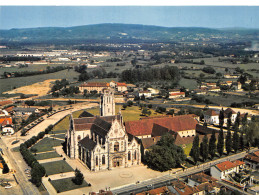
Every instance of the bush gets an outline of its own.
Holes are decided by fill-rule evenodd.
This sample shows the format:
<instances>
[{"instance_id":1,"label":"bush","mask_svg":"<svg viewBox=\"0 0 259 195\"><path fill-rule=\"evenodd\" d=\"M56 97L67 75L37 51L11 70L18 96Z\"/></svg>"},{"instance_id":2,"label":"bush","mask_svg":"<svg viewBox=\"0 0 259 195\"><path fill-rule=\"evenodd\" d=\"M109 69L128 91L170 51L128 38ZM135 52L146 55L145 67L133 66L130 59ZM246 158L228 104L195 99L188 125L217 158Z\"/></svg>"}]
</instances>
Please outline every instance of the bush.
<instances>
[{"instance_id":1,"label":"bush","mask_svg":"<svg viewBox=\"0 0 259 195\"><path fill-rule=\"evenodd\" d=\"M84 177L80 170L76 169L75 172L75 177L71 180L77 185L81 185L83 183L84 179Z\"/></svg>"}]
</instances>

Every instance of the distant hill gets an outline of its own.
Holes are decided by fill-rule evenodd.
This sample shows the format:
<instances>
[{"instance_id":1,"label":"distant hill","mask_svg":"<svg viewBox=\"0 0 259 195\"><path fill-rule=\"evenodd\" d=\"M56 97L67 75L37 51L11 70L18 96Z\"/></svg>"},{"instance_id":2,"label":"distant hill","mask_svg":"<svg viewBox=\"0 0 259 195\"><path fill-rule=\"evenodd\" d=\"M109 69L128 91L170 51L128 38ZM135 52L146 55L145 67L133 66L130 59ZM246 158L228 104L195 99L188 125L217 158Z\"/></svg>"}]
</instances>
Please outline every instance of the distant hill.
<instances>
[{"instance_id":1,"label":"distant hill","mask_svg":"<svg viewBox=\"0 0 259 195\"><path fill-rule=\"evenodd\" d=\"M196 27L165 27L145 25L125 24L97 24L95 25L89 25L70 27L52 27L30 28L20 29L0 30L0 43L12 42L35 43L45 42L46 43L53 42L69 42L96 41L160 41L199 41L208 39L212 40L217 39L232 39L234 38L259 40L259 29L216 29Z\"/></svg>"}]
</instances>

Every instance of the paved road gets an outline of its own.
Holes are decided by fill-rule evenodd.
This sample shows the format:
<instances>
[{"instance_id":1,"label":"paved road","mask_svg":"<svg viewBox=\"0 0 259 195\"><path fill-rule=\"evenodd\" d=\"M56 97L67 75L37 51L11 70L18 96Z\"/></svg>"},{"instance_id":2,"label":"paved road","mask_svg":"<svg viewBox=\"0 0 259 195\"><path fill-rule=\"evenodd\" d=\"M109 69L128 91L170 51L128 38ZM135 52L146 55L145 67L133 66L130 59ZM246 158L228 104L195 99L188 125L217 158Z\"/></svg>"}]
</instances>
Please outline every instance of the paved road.
<instances>
[{"instance_id":1,"label":"paved road","mask_svg":"<svg viewBox=\"0 0 259 195\"><path fill-rule=\"evenodd\" d=\"M201 165L187 169L186 171L182 171L178 173L167 175L153 179L148 180L140 182L139 184L132 184L125 186L124 186L117 188L111 189L111 191L115 194L129 194L132 192L141 192L147 190L148 190L147 186L150 185L157 187L164 185L169 182L178 178L183 177L200 172L207 170L212 166L221 162L228 160L232 161L235 160L245 158L243 157L247 154L246 152L242 152L242 153L235 154L230 156L215 160L216 161L205 163ZM249 151L251 152L259 150L257 149L253 149Z\"/></svg>"},{"instance_id":2,"label":"paved road","mask_svg":"<svg viewBox=\"0 0 259 195\"><path fill-rule=\"evenodd\" d=\"M12 154L13 153L9 151L6 146L2 139L0 139L0 144L4 154L8 160L8 166L12 169L16 170L15 177L16 177L23 194L24 195L36 195L40 194L36 187L30 182L28 181L28 177L26 176L24 172L17 163L17 159L14 159ZM17 194L20 194L18 190L20 189L17 189ZM8 194L8 191L5 192Z\"/></svg>"}]
</instances>

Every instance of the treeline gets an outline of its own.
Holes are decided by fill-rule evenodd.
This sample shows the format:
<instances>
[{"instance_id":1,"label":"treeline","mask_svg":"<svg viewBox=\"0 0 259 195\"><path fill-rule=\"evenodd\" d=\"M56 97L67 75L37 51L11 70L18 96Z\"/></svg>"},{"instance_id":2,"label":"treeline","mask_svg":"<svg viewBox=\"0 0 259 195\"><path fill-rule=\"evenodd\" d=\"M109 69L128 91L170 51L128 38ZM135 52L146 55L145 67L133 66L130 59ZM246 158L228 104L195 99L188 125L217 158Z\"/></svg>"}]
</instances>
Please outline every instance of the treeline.
<instances>
[{"instance_id":1,"label":"treeline","mask_svg":"<svg viewBox=\"0 0 259 195\"><path fill-rule=\"evenodd\" d=\"M12 73L8 72L4 72L3 76L5 77L3 78L16 77L23 77L37 75L43 74L47 74L56 72L61 71L66 69L70 69L70 67L60 66L56 66L58 67L47 67L47 69L45 70L39 71L41 70L37 71L28 71L14 72Z\"/></svg>"},{"instance_id":2,"label":"treeline","mask_svg":"<svg viewBox=\"0 0 259 195\"><path fill-rule=\"evenodd\" d=\"M0 57L0 61L8 62L13 61L38 61L42 59L38 57L28 56L30 57L22 56L24 57L12 56L2 56L4 57Z\"/></svg>"},{"instance_id":3,"label":"treeline","mask_svg":"<svg viewBox=\"0 0 259 195\"><path fill-rule=\"evenodd\" d=\"M47 134L53 129L53 125L49 125L45 130L46 131L39 132L37 136L34 136L25 142L20 145L20 151L26 163L32 168L31 171L31 182L35 184L38 188L40 186L42 181L42 177L46 174L45 168L41 165L39 163L32 153L27 149L31 147L31 146L35 144L38 140L43 138L45 134Z\"/></svg>"},{"instance_id":4,"label":"treeline","mask_svg":"<svg viewBox=\"0 0 259 195\"><path fill-rule=\"evenodd\" d=\"M52 95L54 97L59 97L60 95L65 96L69 95L74 96L72 95L76 94L80 93L79 87L75 86L71 86L67 87L68 84L69 86L69 82L65 79L61 79L63 80L56 80L54 84L51 89Z\"/></svg>"},{"instance_id":5,"label":"treeline","mask_svg":"<svg viewBox=\"0 0 259 195\"><path fill-rule=\"evenodd\" d=\"M3 174L9 173L9 168L2 156L0 153L0 162L1 162L3 166L2 173Z\"/></svg>"},{"instance_id":6,"label":"treeline","mask_svg":"<svg viewBox=\"0 0 259 195\"><path fill-rule=\"evenodd\" d=\"M164 66L166 67L158 68L140 69L136 69L124 70L121 74L121 80L126 82L133 83L145 81L153 81L158 80L175 81L177 82L180 78L180 74L178 68L174 66Z\"/></svg>"}]
</instances>

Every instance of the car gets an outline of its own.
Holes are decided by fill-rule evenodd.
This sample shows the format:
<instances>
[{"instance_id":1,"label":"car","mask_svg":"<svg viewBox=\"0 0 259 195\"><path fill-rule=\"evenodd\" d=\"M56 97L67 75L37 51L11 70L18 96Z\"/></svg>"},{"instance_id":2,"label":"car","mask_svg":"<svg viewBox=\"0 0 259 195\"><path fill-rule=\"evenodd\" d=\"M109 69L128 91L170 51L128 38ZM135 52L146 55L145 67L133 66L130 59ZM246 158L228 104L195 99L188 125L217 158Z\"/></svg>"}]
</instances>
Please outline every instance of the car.
<instances>
[{"instance_id":1,"label":"car","mask_svg":"<svg viewBox=\"0 0 259 195\"><path fill-rule=\"evenodd\" d=\"M8 184L10 185L6 185L5 188L6 189L12 188L12 185Z\"/></svg>"},{"instance_id":2,"label":"car","mask_svg":"<svg viewBox=\"0 0 259 195\"><path fill-rule=\"evenodd\" d=\"M146 188L150 189L154 186L151 184L146 186L148 187Z\"/></svg>"}]
</instances>

